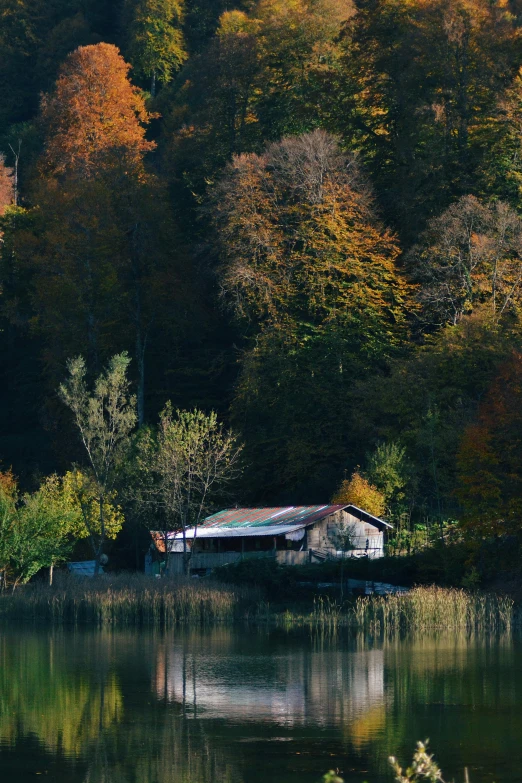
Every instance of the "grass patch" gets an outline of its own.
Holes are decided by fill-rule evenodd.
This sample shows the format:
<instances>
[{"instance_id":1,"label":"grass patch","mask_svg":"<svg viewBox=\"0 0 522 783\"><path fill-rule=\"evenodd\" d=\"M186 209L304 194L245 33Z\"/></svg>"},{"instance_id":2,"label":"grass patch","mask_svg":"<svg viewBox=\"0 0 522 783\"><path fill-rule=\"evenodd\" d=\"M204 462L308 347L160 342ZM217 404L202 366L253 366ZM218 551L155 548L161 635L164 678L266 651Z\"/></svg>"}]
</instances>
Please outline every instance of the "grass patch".
<instances>
[{"instance_id":1,"label":"grass patch","mask_svg":"<svg viewBox=\"0 0 522 783\"><path fill-rule=\"evenodd\" d=\"M279 626L317 628L335 631L343 626L374 634L404 631L420 631L458 629L469 631L510 631L515 623L515 605L510 597L482 592L469 592L462 589L434 587L416 587L406 594L361 597L341 603L327 597L316 598L310 611L291 610L277 611L277 607L258 607L255 621L273 619Z\"/></svg>"},{"instance_id":2,"label":"grass patch","mask_svg":"<svg viewBox=\"0 0 522 783\"><path fill-rule=\"evenodd\" d=\"M355 625L360 629L374 632L379 631L449 629L458 629L491 631L495 630L506 631L512 628L514 621L514 602L510 597L484 592L469 592L463 589L433 587L418 587L403 595L373 596L357 599L354 607Z\"/></svg>"},{"instance_id":3,"label":"grass patch","mask_svg":"<svg viewBox=\"0 0 522 783\"><path fill-rule=\"evenodd\" d=\"M180 577L174 577L160 580L138 575L106 575L89 578L73 576L62 576L53 587L36 583L19 588L13 593L4 593L0 598L0 617L10 621L54 623L85 624L100 626L115 624L120 626L137 625L150 625L166 627L181 623L196 624L232 622L259 600L259 593L250 588L230 586Z\"/></svg>"},{"instance_id":4,"label":"grass patch","mask_svg":"<svg viewBox=\"0 0 522 783\"><path fill-rule=\"evenodd\" d=\"M458 629L492 631L507 631L514 626L515 608L512 598L491 593L467 591L463 589L432 587L416 587L407 594L351 598L342 603L329 596L313 595L306 600L289 602L279 592L277 601L271 602L260 588L179 577L158 580L142 575L104 575L93 578L65 577L52 587L39 583L26 586L0 596L0 618L12 622L105 626L109 625L169 627L180 624L195 625L243 622L291 627L316 628L334 632L343 627L373 633L408 630Z\"/></svg>"}]
</instances>

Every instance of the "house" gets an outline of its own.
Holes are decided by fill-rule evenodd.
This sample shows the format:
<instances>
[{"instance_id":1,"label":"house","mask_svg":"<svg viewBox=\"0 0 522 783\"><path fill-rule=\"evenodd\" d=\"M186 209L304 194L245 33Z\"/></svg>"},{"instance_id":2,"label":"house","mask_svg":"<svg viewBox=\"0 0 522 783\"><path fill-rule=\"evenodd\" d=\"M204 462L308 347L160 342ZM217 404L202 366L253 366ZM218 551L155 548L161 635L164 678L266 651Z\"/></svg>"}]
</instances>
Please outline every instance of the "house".
<instances>
[{"instance_id":1,"label":"house","mask_svg":"<svg viewBox=\"0 0 522 783\"><path fill-rule=\"evenodd\" d=\"M384 556L384 532L392 527L387 522L351 504L339 505L293 506L265 508L234 508L221 511L205 519L197 528L186 530L187 547L192 549L189 568L194 572L205 572L212 568L250 558L274 558L281 564L292 565L343 557L365 557L374 558ZM181 571L183 567L183 534L178 532L169 537L170 544L171 572ZM158 533L152 533L157 549L164 551L165 546Z\"/></svg>"}]
</instances>

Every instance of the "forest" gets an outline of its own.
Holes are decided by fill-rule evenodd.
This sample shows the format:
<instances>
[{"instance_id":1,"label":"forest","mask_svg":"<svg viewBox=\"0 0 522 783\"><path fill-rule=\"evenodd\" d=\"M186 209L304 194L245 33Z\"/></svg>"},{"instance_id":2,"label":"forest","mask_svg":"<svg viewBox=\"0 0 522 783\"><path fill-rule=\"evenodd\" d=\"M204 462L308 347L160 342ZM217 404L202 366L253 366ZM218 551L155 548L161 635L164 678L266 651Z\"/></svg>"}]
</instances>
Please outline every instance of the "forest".
<instances>
[{"instance_id":1,"label":"forest","mask_svg":"<svg viewBox=\"0 0 522 783\"><path fill-rule=\"evenodd\" d=\"M242 467L235 480L233 501L248 505L308 504L350 498L410 533L459 523L472 538L498 537L522 530L522 4L515 0L159 0L0 0L0 464L8 492L34 492L46 477L61 476L85 459L70 410L59 391L76 357L83 357L86 382L91 383L115 357L124 357L136 403L136 430L146 431L175 409L213 416L242 443Z\"/></svg>"}]
</instances>

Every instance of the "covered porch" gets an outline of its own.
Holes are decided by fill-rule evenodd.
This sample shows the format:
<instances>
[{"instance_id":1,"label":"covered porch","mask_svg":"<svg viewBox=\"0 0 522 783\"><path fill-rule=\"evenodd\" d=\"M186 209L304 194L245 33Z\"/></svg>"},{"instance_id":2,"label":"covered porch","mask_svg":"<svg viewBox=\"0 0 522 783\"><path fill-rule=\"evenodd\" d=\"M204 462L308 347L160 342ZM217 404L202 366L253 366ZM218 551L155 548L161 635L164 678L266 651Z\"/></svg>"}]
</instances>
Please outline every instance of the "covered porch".
<instances>
[{"instance_id":1,"label":"covered porch","mask_svg":"<svg viewBox=\"0 0 522 783\"><path fill-rule=\"evenodd\" d=\"M304 528L289 538L289 533L274 536L251 531L226 531L228 535L216 537L211 537L203 535L194 541L186 541L192 550L189 567L192 572L206 572L218 567L249 559L272 559L283 565L296 565L310 562L311 554L306 545L306 532ZM170 568L171 572L183 572L183 554L180 542L176 540L176 545L170 553L171 563Z\"/></svg>"}]
</instances>

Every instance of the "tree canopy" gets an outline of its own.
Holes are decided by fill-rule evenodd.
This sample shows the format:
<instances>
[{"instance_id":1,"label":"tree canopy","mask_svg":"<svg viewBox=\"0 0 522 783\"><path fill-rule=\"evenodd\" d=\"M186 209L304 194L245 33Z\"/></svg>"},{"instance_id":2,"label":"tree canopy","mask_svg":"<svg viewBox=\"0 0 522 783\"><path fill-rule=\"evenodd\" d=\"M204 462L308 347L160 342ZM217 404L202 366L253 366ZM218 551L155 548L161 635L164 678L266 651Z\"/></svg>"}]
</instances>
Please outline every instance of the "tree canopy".
<instances>
[{"instance_id":1,"label":"tree canopy","mask_svg":"<svg viewBox=\"0 0 522 783\"><path fill-rule=\"evenodd\" d=\"M5 525L20 519L22 508L38 510L42 476L73 483L99 547L102 527L134 536L137 510L120 485L134 455L134 418L108 483L102 481L77 433L89 417L70 416L56 392L75 356L85 357L80 370L82 403L104 397L97 383L126 361L124 391L143 442L150 436L155 456L167 401L174 411L195 411L244 443L244 470L233 482L234 501L253 504L324 503L355 471L384 497L385 514L412 529L453 519L479 520L484 517L472 474L487 475L509 500L509 466L487 460L495 426L505 439L506 459L515 458L505 421L493 404L493 394L511 411L518 383L515 368L521 335L521 217L522 37L517 3L493 0L121 0L0 0L0 395L0 462L19 477L15 507L6 494ZM504 507L492 512L494 520L514 519L518 511ZM91 510L103 495L100 528L95 530Z\"/></svg>"}]
</instances>

